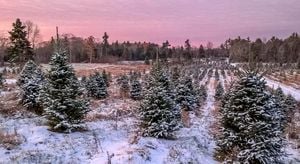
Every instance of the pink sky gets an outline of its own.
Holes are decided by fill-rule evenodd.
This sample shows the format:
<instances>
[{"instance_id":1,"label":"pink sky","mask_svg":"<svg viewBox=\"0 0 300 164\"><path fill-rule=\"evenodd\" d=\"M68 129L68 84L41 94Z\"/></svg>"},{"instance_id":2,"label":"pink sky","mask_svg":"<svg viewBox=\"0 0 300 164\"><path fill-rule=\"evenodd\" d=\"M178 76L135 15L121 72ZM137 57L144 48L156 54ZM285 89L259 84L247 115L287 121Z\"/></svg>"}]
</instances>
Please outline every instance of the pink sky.
<instances>
[{"instance_id":1,"label":"pink sky","mask_svg":"<svg viewBox=\"0 0 300 164\"><path fill-rule=\"evenodd\" d=\"M110 41L149 41L159 43L168 40L173 45L183 44L185 40L189 38L193 45L197 46L201 43L205 43L211 41L218 45L230 37L236 37L238 36L254 38L258 37L265 38L269 38L274 35L280 37L286 37L293 32L300 32L300 0L0 0L0 32L5 33L11 28L11 24L18 16L22 21L30 20L39 25L44 40L48 40L51 36L55 34L55 26L59 26L61 33L71 33L77 36L86 37L92 35L98 38L102 36L105 31L108 32Z\"/></svg>"}]
</instances>

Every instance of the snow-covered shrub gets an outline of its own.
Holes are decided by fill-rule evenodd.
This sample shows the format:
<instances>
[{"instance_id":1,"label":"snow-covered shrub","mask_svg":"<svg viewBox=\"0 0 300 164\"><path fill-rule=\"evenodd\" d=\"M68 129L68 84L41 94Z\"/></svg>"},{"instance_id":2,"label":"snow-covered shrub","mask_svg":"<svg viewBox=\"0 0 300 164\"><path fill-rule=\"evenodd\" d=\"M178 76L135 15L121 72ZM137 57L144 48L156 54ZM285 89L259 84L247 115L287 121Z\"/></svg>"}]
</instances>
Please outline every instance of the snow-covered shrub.
<instances>
[{"instance_id":1,"label":"snow-covered shrub","mask_svg":"<svg viewBox=\"0 0 300 164\"><path fill-rule=\"evenodd\" d=\"M214 96L216 100L221 100L224 93L224 89L221 83L219 82L216 87L215 92L215 96Z\"/></svg>"},{"instance_id":2,"label":"snow-covered shrub","mask_svg":"<svg viewBox=\"0 0 300 164\"><path fill-rule=\"evenodd\" d=\"M192 83L192 79L190 77L186 76L185 76L180 79L180 83L176 88L176 102L180 107L182 109L189 111L193 110L198 106L199 102L197 98L197 96Z\"/></svg>"},{"instance_id":3,"label":"snow-covered shrub","mask_svg":"<svg viewBox=\"0 0 300 164\"><path fill-rule=\"evenodd\" d=\"M142 87L140 82L136 79L134 79L131 84L130 97L134 100L140 100L142 97Z\"/></svg>"},{"instance_id":4,"label":"snow-covered shrub","mask_svg":"<svg viewBox=\"0 0 300 164\"><path fill-rule=\"evenodd\" d=\"M283 149L284 143L283 132L280 126L282 122L282 117L280 109L276 105L276 100L266 89L265 81L255 73L251 72L248 72L244 75L243 75L233 88L225 95L220 108L221 120L221 132L218 137L217 146L217 151L215 155L220 160L225 161L243 163L281 163L284 155Z\"/></svg>"},{"instance_id":5,"label":"snow-covered shrub","mask_svg":"<svg viewBox=\"0 0 300 164\"><path fill-rule=\"evenodd\" d=\"M144 98L139 108L140 113L139 114L141 122L140 127L141 125L143 136L148 136L160 138L168 138L173 137L174 131L178 129L178 113L176 114L175 102L172 98L172 92L169 79L164 72L159 64L153 66L149 80L147 83L147 88L145 92Z\"/></svg>"},{"instance_id":6,"label":"snow-covered shrub","mask_svg":"<svg viewBox=\"0 0 300 164\"><path fill-rule=\"evenodd\" d=\"M87 81L86 87L88 94L88 96L98 99L103 99L107 97L108 95L106 83L107 83L105 79L99 72L95 72L94 74L90 75L89 79Z\"/></svg>"},{"instance_id":7,"label":"snow-covered shrub","mask_svg":"<svg viewBox=\"0 0 300 164\"><path fill-rule=\"evenodd\" d=\"M77 78L71 65L67 61L67 56L64 50L63 52L58 51L54 53L49 64L50 65L50 69L46 75L46 84L43 88L42 96L45 115L48 120L48 124L51 130L55 131L64 132L69 132L83 128L82 122L85 115L88 111L88 102L82 99L82 90L79 82Z\"/></svg>"},{"instance_id":8,"label":"snow-covered shrub","mask_svg":"<svg viewBox=\"0 0 300 164\"><path fill-rule=\"evenodd\" d=\"M40 99L39 101L40 93L42 87L45 83L44 73L41 70L32 60L29 60L25 65L19 76L17 83L20 88L21 88L22 92L21 94L22 98L22 102L23 104L27 109L34 110L39 113L41 113L41 107L42 105Z\"/></svg>"}]
</instances>

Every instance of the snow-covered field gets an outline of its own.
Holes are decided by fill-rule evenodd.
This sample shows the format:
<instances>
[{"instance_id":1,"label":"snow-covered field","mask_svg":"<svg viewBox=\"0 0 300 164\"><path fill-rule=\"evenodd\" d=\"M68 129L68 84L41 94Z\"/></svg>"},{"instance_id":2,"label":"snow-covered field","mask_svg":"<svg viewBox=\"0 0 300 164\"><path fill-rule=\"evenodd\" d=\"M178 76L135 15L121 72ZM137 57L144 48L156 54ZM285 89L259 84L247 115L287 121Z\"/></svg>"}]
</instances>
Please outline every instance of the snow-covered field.
<instances>
[{"instance_id":1,"label":"snow-covered field","mask_svg":"<svg viewBox=\"0 0 300 164\"><path fill-rule=\"evenodd\" d=\"M206 102L198 110L189 113L191 123L190 127L183 127L177 132L175 140L168 140L145 137L138 137L137 119L135 115L135 107L139 104L128 99L113 98L93 104L93 109L88 115L86 125L86 131L65 134L48 131L45 125L45 119L39 116L32 114L25 114L21 111L13 116L5 116L0 114L0 133L8 134L16 134L17 145L0 145L0 164L13 163L75 163L85 163L104 164L111 160L112 164L122 164L126 163L139 164L149 163L154 164L167 163L165 164L182 163L213 164L218 162L214 160L213 156L215 145L215 141L211 127L217 120L213 114L216 104L214 97L216 81L213 74L211 78L206 75L199 84L207 84L208 92L208 96ZM266 79L269 86L273 87L281 86L284 92L292 95L299 100L300 96L300 91L289 87L272 80ZM299 161L300 154L290 142L285 150L291 155L286 159L286 163ZM228 85L232 79L226 70L226 80L220 73L220 81L222 85ZM98 66L100 64L90 64L87 69L103 68L111 67L111 65ZM83 69L87 67L85 64L78 64L75 69ZM8 78L6 84L14 84L17 80ZM10 92L6 92L0 96L5 96ZM111 86L112 90L116 90L115 86ZM118 111L120 116L116 117ZM199 116L196 112L201 113Z\"/></svg>"}]
</instances>

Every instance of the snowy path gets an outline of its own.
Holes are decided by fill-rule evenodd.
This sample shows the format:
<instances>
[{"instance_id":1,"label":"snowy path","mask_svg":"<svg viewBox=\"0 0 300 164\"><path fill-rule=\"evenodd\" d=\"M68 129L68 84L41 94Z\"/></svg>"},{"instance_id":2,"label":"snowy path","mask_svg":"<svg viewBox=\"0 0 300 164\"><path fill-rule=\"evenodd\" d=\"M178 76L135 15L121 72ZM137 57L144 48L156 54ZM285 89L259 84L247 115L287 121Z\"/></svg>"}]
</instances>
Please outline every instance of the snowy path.
<instances>
[{"instance_id":1,"label":"snowy path","mask_svg":"<svg viewBox=\"0 0 300 164\"><path fill-rule=\"evenodd\" d=\"M280 86L285 94L288 95L286 94L290 94L298 101L300 101L300 90L298 89L296 89L291 86L286 85L282 83L272 80L266 77L264 77L266 81L268 86L275 89L279 87Z\"/></svg>"},{"instance_id":2,"label":"snowy path","mask_svg":"<svg viewBox=\"0 0 300 164\"><path fill-rule=\"evenodd\" d=\"M212 116L212 111L214 107L214 93L215 95L214 82L215 78L213 76L208 82L208 95L207 100L205 104L201 109L202 116L197 117L194 111L190 113L191 123L191 127L184 127L180 129L177 133L177 140L167 140L148 137L141 137L137 143L131 145L125 141L121 146L114 146L113 142L111 146L115 148L109 151L117 156L112 158L112 163L137 163L160 164L188 163L192 163L211 164L218 163L213 159L213 155L215 144L213 137L210 134L210 128L214 120ZM106 153L101 153L95 157L90 163L101 163L102 160L107 160ZM203 80L203 84L208 80L207 75Z\"/></svg>"}]
</instances>

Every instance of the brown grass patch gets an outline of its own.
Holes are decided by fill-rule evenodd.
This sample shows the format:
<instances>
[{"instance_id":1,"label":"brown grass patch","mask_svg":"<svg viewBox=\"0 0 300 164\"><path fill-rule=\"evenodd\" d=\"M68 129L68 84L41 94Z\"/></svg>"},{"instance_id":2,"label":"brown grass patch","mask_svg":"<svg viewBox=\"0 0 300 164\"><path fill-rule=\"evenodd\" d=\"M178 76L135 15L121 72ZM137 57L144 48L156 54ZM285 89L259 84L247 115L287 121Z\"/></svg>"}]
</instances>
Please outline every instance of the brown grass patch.
<instances>
[{"instance_id":1,"label":"brown grass patch","mask_svg":"<svg viewBox=\"0 0 300 164\"><path fill-rule=\"evenodd\" d=\"M22 138L17 132L15 128L13 133L9 133L2 130L0 130L0 145L1 145L7 149L9 150L21 144L22 142Z\"/></svg>"},{"instance_id":2,"label":"brown grass patch","mask_svg":"<svg viewBox=\"0 0 300 164\"><path fill-rule=\"evenodd\" d=\"M138 71L142 72L145 70L149 70L150 68L150 66L148 65L141 65L143 64L135 65L125 65L121 64L111 65L104 65L98 64L100 65L94 65L93 68L89 67L88 63L85 68L76 68L75 66L76 75L79 76L88 76L96 71L101 72L104 70L111 73L113 75L117 76L122 74L127 73L131 71Z\"/></svg>"},{"instance_id":3,"label":"brown grass patch","mask_svg":"<svg viewBox=\"0 0 300 164\"><path fill-rule=\"evenodd\" d=\"M12 116L16 114L17 113L26 111L24 107L19 103L19 92L8 92L10 93L6 93L4 96L0 97L0 114L7 116Z\"/></svg>"}]
</instances>

